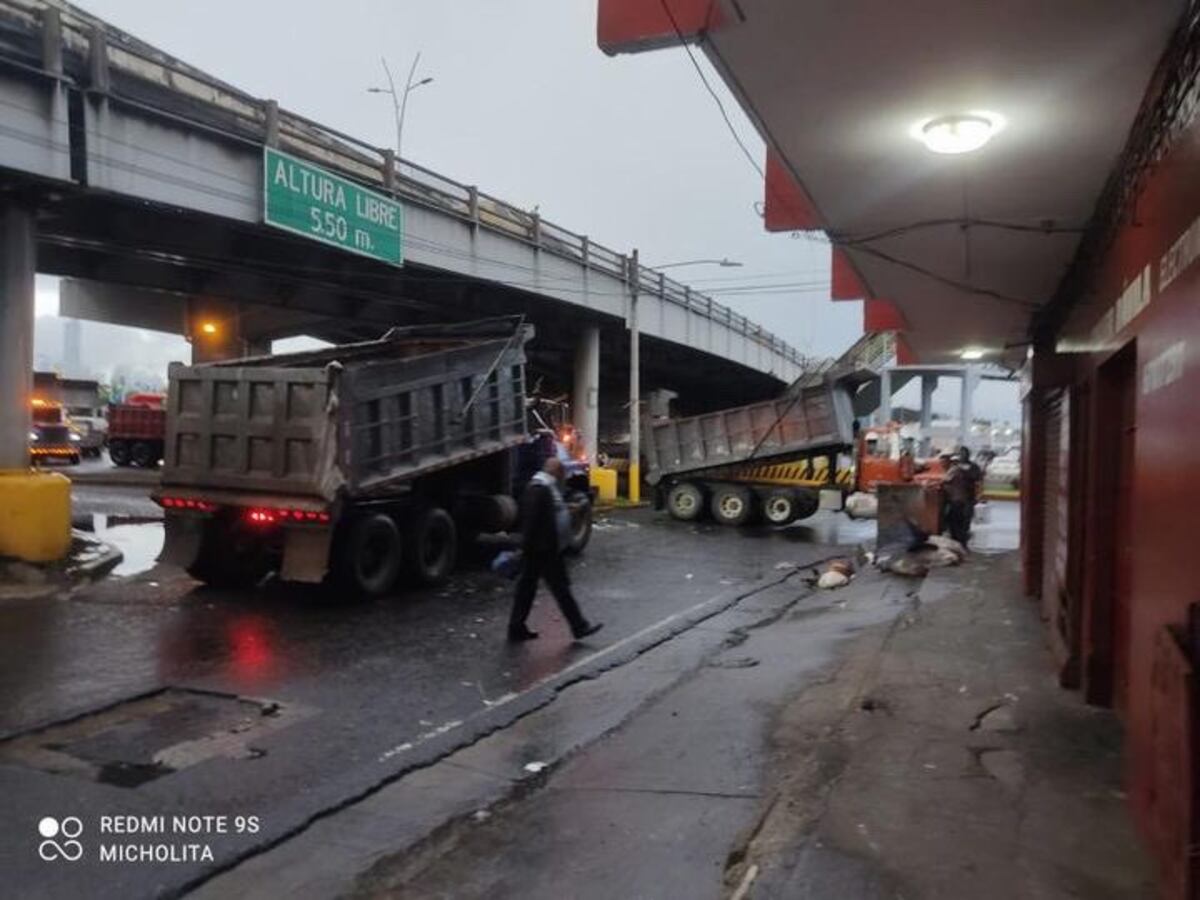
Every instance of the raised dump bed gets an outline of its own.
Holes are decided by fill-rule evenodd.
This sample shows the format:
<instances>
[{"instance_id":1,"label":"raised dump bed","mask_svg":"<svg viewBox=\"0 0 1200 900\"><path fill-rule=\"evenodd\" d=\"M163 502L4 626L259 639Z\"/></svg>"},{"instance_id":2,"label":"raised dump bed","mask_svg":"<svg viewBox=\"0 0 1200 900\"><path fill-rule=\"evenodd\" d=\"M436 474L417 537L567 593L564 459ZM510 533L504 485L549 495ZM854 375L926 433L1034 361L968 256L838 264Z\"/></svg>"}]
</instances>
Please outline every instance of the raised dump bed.
<instances>
[{"instance_id":1,"label":"raised dump bed","mask_svg":"<svg viewBox=\"0 0 1200 900\"><path fill-rule=\"evenodd\" d=\"M499 321L466 325L395 329L379 340L302 353L171 368L163 485L208 491L246 491L333 502L337 498L390 494L417 477L526 442L524 345L533 328Z\"/></svg>"}]
</instances>

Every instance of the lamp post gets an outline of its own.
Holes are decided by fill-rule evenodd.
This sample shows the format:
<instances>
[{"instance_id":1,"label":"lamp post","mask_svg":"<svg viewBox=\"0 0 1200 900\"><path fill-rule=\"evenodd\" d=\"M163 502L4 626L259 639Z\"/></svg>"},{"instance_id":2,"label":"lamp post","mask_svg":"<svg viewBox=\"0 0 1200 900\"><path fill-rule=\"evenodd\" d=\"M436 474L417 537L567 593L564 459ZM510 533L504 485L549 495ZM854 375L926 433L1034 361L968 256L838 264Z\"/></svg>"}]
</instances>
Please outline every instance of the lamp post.
<instances>
[{"instance_id":1,"label":"lamp post","mask_svg":"<svg viewBox=\"0 0 1200 900\"><path fill-rule=\"evenodd\" d=\"M676 262L650 267L656 270L685 266L698 265L716 265L722 267L742 267L743 263L725 258L720 259L699 259Z\"/></svg>"},{"instance_id":2,"label":"lamp post","mask_svg":"<svg viewBox=\"0 0 1200 900\"><path fill-rule=\"evenodd\" d=\"M397 158L402 158L402 136L408 95L414 90L433 81L433 77L426 77L418 81L414 82L415 73L418 66L421 54L417 52L409 73L407 82L402 92L397 90L392 74L385 58L381 58L382 63L389 86L385 88L381 87L372 87L367 89L369 93L382 93L391 95L396 123L396 150Z\"/></svg>"}]
</instances>

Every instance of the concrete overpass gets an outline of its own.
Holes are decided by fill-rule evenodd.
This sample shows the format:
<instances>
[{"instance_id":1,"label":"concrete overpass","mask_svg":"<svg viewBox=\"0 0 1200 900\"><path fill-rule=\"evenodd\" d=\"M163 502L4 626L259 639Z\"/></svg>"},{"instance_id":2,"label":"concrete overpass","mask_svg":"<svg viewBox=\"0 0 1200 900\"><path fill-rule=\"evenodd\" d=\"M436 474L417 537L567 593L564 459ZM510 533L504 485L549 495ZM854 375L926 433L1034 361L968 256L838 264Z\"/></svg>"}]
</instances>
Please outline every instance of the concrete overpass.
<instances>
[{"instance_id":1,"label":"concrete overpass","mask_svg":"<svg viewBox=\"0 0 1200 900\"><path fill-rule=\"evenodd\" d=\"M636 262L636 252L621 254L500 200L232 87L59 0L0 0L0 198L5 222L3 315L5 343L24 341L32 326L32 270L67 277L62 314L189 334L201 318L223 323L204 348L212 356L262 350L271 339L302 333L334 341L374 336L389 325L523 313L538 326L531 365L551 390L574 390L584 435L596 435L598 395L619 411L629 397L632 311L641 335L641 387L673 389L688 412L768 395L809 367L798 351L740 315ZM404 265L391 265L264 224L264 149L269 147L402 204ZM5 408L19 408L28 368L28 353L8 354L0 380ZM9 412L1 430L9 436L0 467L17 465L26 427Z\"/></svg>"}]
</instances>

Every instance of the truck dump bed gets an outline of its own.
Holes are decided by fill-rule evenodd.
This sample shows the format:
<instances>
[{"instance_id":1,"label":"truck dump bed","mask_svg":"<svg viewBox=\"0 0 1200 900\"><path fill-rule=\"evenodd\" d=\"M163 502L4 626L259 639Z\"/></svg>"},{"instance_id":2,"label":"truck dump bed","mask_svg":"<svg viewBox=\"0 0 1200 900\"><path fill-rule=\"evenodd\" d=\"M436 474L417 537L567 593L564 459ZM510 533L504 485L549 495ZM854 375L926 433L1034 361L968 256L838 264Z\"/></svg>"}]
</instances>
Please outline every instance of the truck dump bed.
<instances>
[{"instance_id":1,"label":"truck dump bed","mask_svg":"<svg viewBox=\"0 0 1200 900\"><path fill-rule=\"evenodd\" d=\"M692 417L646 422L642 451L646 461L646 480L655 485L665 477L697 473L752 461L761 462L811 455L848 446L853 442L854 413L852 403L855 390L867 376L857 374L825 378L815 385L794 385L785 395L775 399Z\"/></svg>"},{"instance_id":2,"label":"truck dump bed","mask_svg":"<svg viewBox=\"0 0 1200 900\"><path fill-rule=\"evenodd\" d=\"M379 340L307 352L189 366L171 366L162 484L199 491L235 491L332 500L342 493L352 497L388 494L402 489L412 478L510 447L526 440L524 346L534 329L511 320L490 320L466 324L395 329Z\"/></svg>"}]
</instances>

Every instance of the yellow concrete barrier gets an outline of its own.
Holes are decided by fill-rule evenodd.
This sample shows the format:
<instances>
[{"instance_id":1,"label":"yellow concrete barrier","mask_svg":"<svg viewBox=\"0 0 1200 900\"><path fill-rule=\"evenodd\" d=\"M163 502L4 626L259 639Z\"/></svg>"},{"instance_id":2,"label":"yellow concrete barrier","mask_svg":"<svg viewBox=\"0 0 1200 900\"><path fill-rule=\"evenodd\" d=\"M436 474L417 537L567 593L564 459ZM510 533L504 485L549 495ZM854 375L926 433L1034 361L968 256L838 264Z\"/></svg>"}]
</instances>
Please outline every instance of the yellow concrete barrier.
<instances>
[{"instance_id":1,"label":"yellow concrete barrier","mask_svg":"<svg viewBox=\"0 0 1200 900\"><path fill-rule=\"evenodd\" d=\"M591 486L597 488L597 499L602 502L614 502L617 498L618 473L614 469L592 466L589 477Z\"/></svg>"},{"instance_id":2,"label":"yellow concrete barrier","mask_svg":"<svg viewBox=\"0 0 1200 900\"><path fill-rule=\"evenodd\" d=\"M23 471L0 471L0 556L14 557L29 562L47 562L63 558L71 545L70 481L60 474Z\"/></svg>"}]
</instances>

